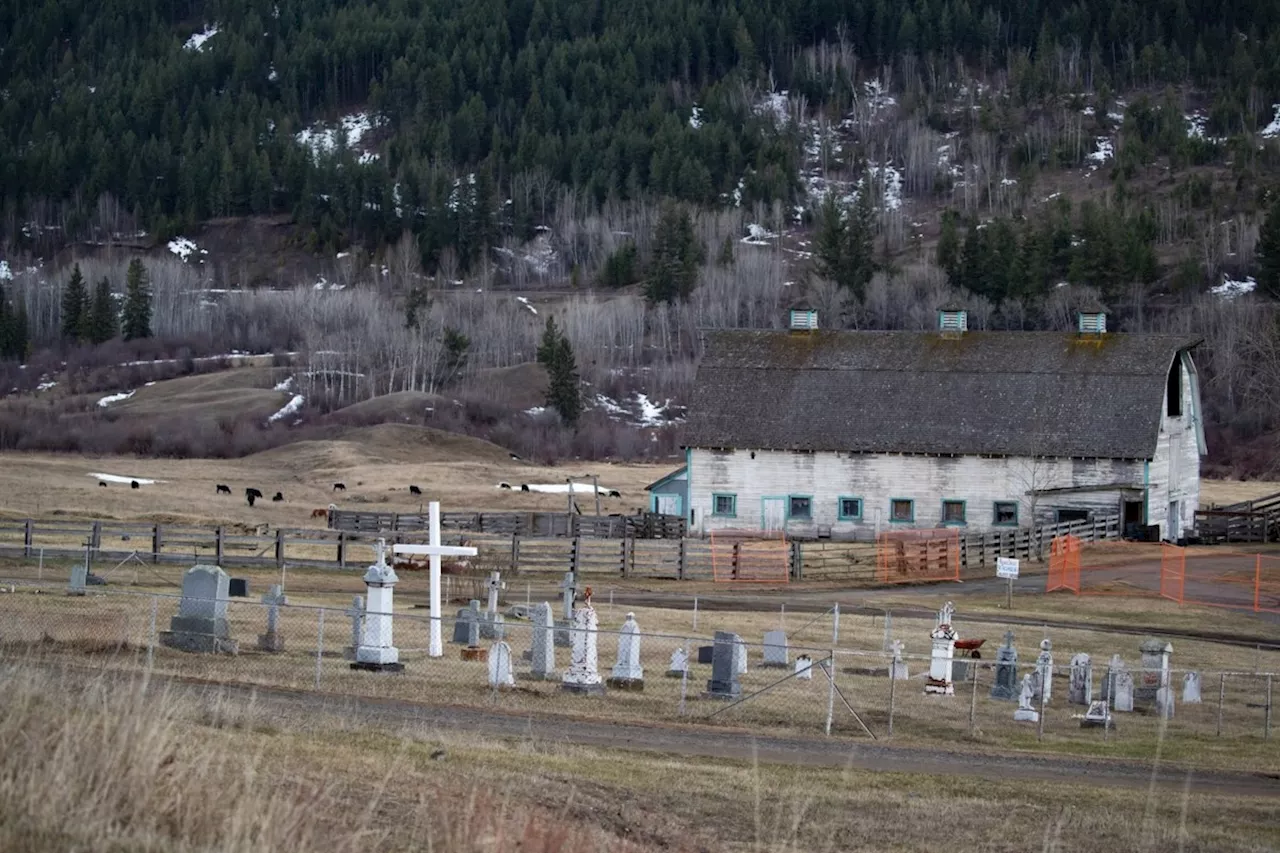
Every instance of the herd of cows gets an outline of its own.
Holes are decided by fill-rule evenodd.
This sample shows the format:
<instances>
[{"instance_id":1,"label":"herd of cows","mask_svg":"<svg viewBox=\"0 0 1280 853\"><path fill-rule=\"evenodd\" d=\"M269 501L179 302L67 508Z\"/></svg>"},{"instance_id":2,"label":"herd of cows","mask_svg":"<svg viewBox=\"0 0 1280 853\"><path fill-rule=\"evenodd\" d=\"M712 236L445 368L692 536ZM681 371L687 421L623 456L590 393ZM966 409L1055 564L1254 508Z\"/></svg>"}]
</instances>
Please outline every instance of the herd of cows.
<instances>
[{"instance_id":1,"label":"herd of cows","mask_svg":"<svg viewBox=\"0 0 1280 853\"><path fill-rule=\"evenodd\" d=\"M258 488L249 487L244 490L248 506L253 507L256 500L264 499L264 494ZM229 495L233 492L227 484L216 484L216 493ZM337 482L332 485L332 492L346 491L345 483ZM408 488L410 494L421 496L423 491L417 486L411 484ZM270 498L274 502L281 502L285 500L282 492L278 491ZM138 483L134 481L131 488L139 488ZM325 511L317 511L322 513Z\"/></svg>"}]
</instances>

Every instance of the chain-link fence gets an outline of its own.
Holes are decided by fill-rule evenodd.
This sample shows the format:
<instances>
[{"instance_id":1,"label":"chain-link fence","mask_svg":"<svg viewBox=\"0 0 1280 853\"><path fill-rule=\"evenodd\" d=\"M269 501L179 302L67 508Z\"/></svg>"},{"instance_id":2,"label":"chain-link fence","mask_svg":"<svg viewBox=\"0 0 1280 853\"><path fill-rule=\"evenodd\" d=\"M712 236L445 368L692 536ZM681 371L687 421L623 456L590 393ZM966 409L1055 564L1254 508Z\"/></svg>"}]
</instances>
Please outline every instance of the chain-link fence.
<instances>
[{"instance_id":1,"label":"chain-link fence","mask_svg":"<svg viewBox=\"0 0 1280 853\"><path fill-rule=\"evenodd\" d=\"M1085 719L1087 698L1100 699L1111 679L1105 666L1091 666L1086 697L1079 671L1072 691L1070 665L1053 665L1048 694L1038 693L1029 705L1038 720L1015 721L1021 678L1037 669L1033 660L1001 674L1004 699L993 696L999 663L958 657L953 664L952 696L926 694L929 655L853 649L813 643L814 632L798 628L785 646L742 639L731 663L713 664L717 642L703 634L641 632L638 638L642 685L625 665L616 673L626 679L608 687L620 649L632 636L607 627L593 631L605 696L589 697L562 689L562 678L570 666L572 631L539 629L527 621L480 622L481 640L473 647L450 641L468 635L468 622L451 616L442 620L443 656L429 656L431 621L425 611L394 614L393 641L404 669L396 673L372 673L351 667L362 613L354 609L279 605L233 598L206 623L181 617L179 595L99 591L77 597L39 587L13 587L0 596L0 655L34 661L149 672L215 683L236 683L501 710L505 712L590 716L626 721L699 721L770 733L836 733L854 737L939 742L964 740L1022 744L1186 738L1207 747L1271 738L1273 675L1267 672L1196 671L1189 686L1183 670L1128 670L1136 685L1134 711L1110 710L1111 725L1094 727ZM554 672L540 678L532 657L535 630L554 637ZM1152 678L1167 686L1173 713L1160 715L1149 692ZM496 660L499 654L510 661L510 680ZM810 645L795 644L796 637L810 637Z\"/></svg>"}]
</instances>

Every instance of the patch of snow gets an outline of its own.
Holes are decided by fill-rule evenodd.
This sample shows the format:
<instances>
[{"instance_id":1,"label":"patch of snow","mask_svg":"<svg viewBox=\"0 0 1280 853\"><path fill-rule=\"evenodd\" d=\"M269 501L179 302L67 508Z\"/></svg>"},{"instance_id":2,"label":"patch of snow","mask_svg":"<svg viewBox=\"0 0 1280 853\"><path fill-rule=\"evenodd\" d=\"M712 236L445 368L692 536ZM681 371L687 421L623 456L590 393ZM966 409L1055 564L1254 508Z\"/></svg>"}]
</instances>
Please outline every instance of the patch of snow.
<instances>
[{"instance_id":1,"label":"patch of snow","mask_svg":"<svg viewBox=\"0 0 1280 853\"><path fill-rule=\"evenodd\" d=\"M1280 103L1273 104L1274 113L1272 121L1264 128L1260 131L1260 135L1265 138L1273 138L1280 135Z\"/></svg>"},{"instance_id":2,"label":"patch of snow","mask_svg":"<svg viewBox=\"0 0 1280 853\"><path fill-rule=\"evenodd\" d=\"M104 473L98 473L89 473L88 476L93 477L102 482L122 484L130 484L134 481L140 485L150 485L163 482L159 480L116 475Z\"/></svg>"},{"instance_id":3,"label":"patch of snow","mask_svg":"<svg viewBox=\"0 0 1280 853\"><path fill-rule=\"evenodd\" d=\"M521 484L521 491L525 488L532 492L559 494L566 494L570 492L570 483L550 484L531 484ZM593 485L589 483L572 483L572 490L574 494L590 494L593 490ZM599 486L594 488L600 495L606 495L613 490L605 486Z\"/></svg>"},{"instance_id":4,"label":"patch of snow","mask_svg":"<svg viewBox=\"0 0 1280 853\"><path fill-rule=\"evenodd\" d=\"M183 48L188 51L203 52L205 43L220 31L217 25L206 25L205 31L191 35L188 40L184 43Z\"/></svg>"},{"instance_id":5,"label":"patch of snow","mask_svg":"<svg viewBox=\"0 0 1280 853\"><path fill-rule=\"evenodd\" d=\"M640 408L639 425L644 426L659 426L669 421L664 412L670 404L669 400L662 405L658 405L653 402L643 393L636 392L636 400Z\"/></svg>"},{"instance_id":6,"label":"patch of snow","mask_svg":"<svg viewBox=\"0 0 1280 853\"><path fill-rule=\"evenodd\" d=\"M46 391L56 387L58 383L55 381L50 381L42 381L37 387L37 391Z\"/></svg>"},{"instance_id":7,"label":"patch of snow","mask_svg":"<svg viewBox=\"0 0 1280 853\"><path fill-rule=\"evenodd\" d=\"M1242 280L1230 280L1224 275L1223 283L1210 289L1212 294L1226 300L1231 300L1241 295L1253 292L1258 284L1253 276L1249 276Z\"/></svg>"},{"instance_id":8,"label":"patch of snow","mask_svg":"<svg viewBox=\"0 0 1280 853\"><path fill-rule=\"evenodd\" d=\"M7 260L0 260L0 280L13 280L14 277L9 264Z\"/></svg>"},{"instance_id":9,"label":"patch of snow","mask_svg":"<svg viewBox=\"0 0 1280 853\"><path fill-rule=\"evenodd\" d=\"M125 392L109 395L99 399L97 403L99 407L105 408L114 403L129 399L134 396L137 390L130 390Z\"/></svg>"},{"instance_id":10,"label":"patch of snow","mask_svg":"<svg viewBox=\"0 0 1280 853\"><path fill-rule=\"evenodd\" d=\"M87 86L88 90L90 94L95 94L98 87L94 86Z\"/></svg>"},{"instance_id":11,"label":"patch of snow","mask_svg":"<svg viewBox=\"0 0 1280 853\"><path fill-rule=\"evenodd\" d=\"M1091 166L1089 170L1094 171L1108 160L1114 158L1114 147L1112 141L1106 137L1097 137L1095 151L1087 155L1087 159L1098 165Z\"/></svg>"},{"instance_id":12,"label":"patch of snow","mask_svg":"<svg viewBox=\"0 0 1280 853\"><path fill-rule=\"evenodd\" d=\"M787 125L790 121L788 109L788 90L783 90L765 96L763 100L753 106L753 113L770 119L775 127L781 127Z\"/></svg>"},{"instance_id":13,"label":"patch of snow","mask_svg":"<svg viewBox=\"0 0 1280 853\"><path fill-rule=\"evenodd\" d=\"M524 413L531 416L536 417L541 415L547 411L546 407L540 406L536 406L525 410Z\"/></svg>"},{"instance_id":14,"label":"patch of snow","mask_svg":"<svg viewBox=\"0 0 1280 853\"><path fill-rule=\"evenodd\" d=\"M1081 114L1085 116L1090 117L1095 115L1095 108L1092 106L1086 106L1081 109Z\"/></svg>"},{"instance_id":15,"label":"patch of snow","mask_svg":"<svg viewBox=\"0 0 1280 853\"><path fill-rule=\"evenodd\" d=\"M270 65L267 77L268 82L276 82L279 77L278 73L274 67L274 65Z\"/></svg>"},{"instance_id":16,"label":"patch of snow","mask_svg":"<svg viewBox=\"0 0 1280 853\"><path fill-rule=\"evenodd\" d=\"M314 158L331 153L338 147L340 132L347 148L352 149L356 148L367 133L386 122L382 117L370 115L362 112L344 116L340 119L338 128L329 127L320 122L297 133L295 138L299 145L310 150ZM371 152L362 152L359 156L362 162L369 162L379 156Z\"/></svg>"},{"instance_id":17,"label":"patch of snow","mask_svg":"<svg viewBox=\"0 0 1280 853\"><path fill-rule=\"evenodd\" d=\"M150 387L155 385L157 383L154 381L149 381L145 383L144 382L144 387Z\"/></svg>"},{"instance_id":18,"label":"patch of snow","mask_svg":"<svg viewBox=\"0 0 1280 853\"><path fill-rule=\"evenodd\" d=\"M167 245L169 251L185 262L189 260L192 255L208 255L208 250L200 249L195 242L188 238L180 236L171 240ZM198 258L202 264L204 259Z\"/></svg>"},{"instance_id":19,"label":"patch of snow","mask_svg":"<svg viewBox=\"0 0 1280 853\"><path fill-rule=\"evenodd\" d=\"M340 283L333 282L329 282L324 276L320 276L318 280L313 285L313 290L319 291L330 290L339 291L345 289L345 285Z\"/></svg>"},{"instance_id":20,"label":"patch of snow","mask_svg":"<svg viewBox=\"0 0 1280 853\"><path fill-rule=\"evenodd\" d=\"M883 206L885 210L899 210L902 206L902 173L887 163L879 166L874 165L868 166L868 172L873 179L880 179L883 183Z\"/></svg>"},{"instance_id":21,"label":"patch of snow","mask_svg":"<svg viewBox=\"0 0 1280 853\"><path fill-rule=\"evenodd\" d=\"M689 120L690 127L694 129L700 129L703 125L701 109L696 103L692 108L691 114Z\"/></svg>"},{"instance_id":22,"label":"patch of snow","mask_svg":"<svg viewBox=\"0 0 1280 853\"><path fill-rule=\"evenodd\" d=\"M1001 186L1007 187L1016 185L1018 183L1016 179L1006 177L1001 180Z\"/></svg>"},{"instance_id":23,"label":"patch of snow","mask_svg":"<svg viewBox=\"0 0 1280 853\"><path fill-rule=\"evenodd\" d=\"M295 394L285 406L268 418L268 423L276 422L299 412L305 401L305 397L300 394Z\"/></svg>"},{"instance_id":24,"label":"patch of snow","mask_svg":"<svg viewBox=\"0 0 1280 853\"><path fill-rule=\"evenodd\" d=\"M732 193L732 199L734 207L740 207L742 202L742 198L745 187L745 178L740 178L740 179Z\"/></svg>"},{"instance_id":25,"label":"patch of snow","mask_svg":"<svg viewBox=\"0 0 1280 853\"><path fill-rule=\"evenodd\" d=\"M610 416L624 415L628 414L626 409L605 395L596 394L596 403L598 407L604 409Z\"/></svg>"},{"instance_id":26,"label":"patch of snow","mask_svg":"<svg viewBox=\"0 0 1280 853\"><path fill-rule=\"evenodd\" d=\"M536 316L538 313L537 308L530 304L529 299L517 295L516 300L524 305L530 312Z\"/></svg>"},{"instance_id":27,"label":"patch of snow","mask_svg":"<svg viewBox=\"0 0 1280 853\"><path fill-rule=\"evenodd\" d=\"M887 94L884 84L880 79L863 82L863 86L865 94L873 112L895 106L897 102L895 98Z\"/></svg>"},{"instance_id":28,"label":"patch of snow","mask_svg":"<svg viewBox=\"0 0 1280 853\"><path fill-rule=\"evenodd\" d=\"M273 390L281 392L292 392L295 380L295 376L290 376L273 386Z\"/></svg>"},{"instance_id":29,"label":"patch of snow","mask_svg":"<svg viewBox=\"0 0 1280 853\"><path fill-rule=\"evenodd\" d=\"M769 246L771 240L776 239L778 235L770 231L762 225L755 223L747 224L748 236L741 239L741 242L748 245Z\"/></svg>"}]
</instances>

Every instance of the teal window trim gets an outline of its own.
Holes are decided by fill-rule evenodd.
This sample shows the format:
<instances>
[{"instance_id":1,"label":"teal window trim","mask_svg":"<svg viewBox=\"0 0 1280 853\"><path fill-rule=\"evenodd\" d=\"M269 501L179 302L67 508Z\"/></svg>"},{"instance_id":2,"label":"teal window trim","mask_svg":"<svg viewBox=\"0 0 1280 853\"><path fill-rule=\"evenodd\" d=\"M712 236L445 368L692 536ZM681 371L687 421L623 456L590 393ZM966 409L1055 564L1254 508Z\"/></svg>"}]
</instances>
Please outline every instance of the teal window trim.
<instances>
[{"instance_id":1,"label":"teal window trim","mask_svg":"<svg viewBox=\"0 0 1280 853\"><path fill-rule=\"evenodd\" d=\"M694 506L696 502L696 494L693 490L692 471L692 447L686 447L685 452L686 482L686 492L688 499L682 509L688 528L694 528Z\"/></svg>"},{"instance_id":2,"label":"teal window trim","mask_svg":"<svg viewBox=\"0 0 1280 853\"><path fill-rule=\"evenodd\" d=\"M890 503L889 522L892 524L905 524L914 523L914 499L895 497L890 497ZM910 517L906 519L896 519L893 510L894 504L901 501L908 503L910 510Z\"/></svg>"},{"instance_id":3,"label":"teal window trim","mask_svg":"<svg viewBox=\"0 0 1280 853\"><path fill-rule=\"evenodd\" d=\"M712 500L711 513L713 517L722 518L736 518L737 498L736 494L732 493L712 493ZM731 510L727 513L718 511L719 498L729 498L731 503Z\"/></svg>"},{"instance_id":4,"label":"teal window trim","mask_svg":"<svg viewBox=\"0 0 1280 853\"><path fill-rule=\"evenodd\" d=\"M812 521L814 516L813 495L792 494L787 496L786 515L787 520ZM792 501L796 499L803 499L808 501L809 511L807 515L797 515L792 513Z\"/></svg>"},{"instance_id":5,"label":"teal window trim","mask_svg":"<svg viewBox=\"0 0 1280 853\"><path fill-rule=\"evenodd\" d=\"M863 499L859 496L839 496L837 504L838 516L838 520L843 521L861 521L863 513ZM844 502L849 500L858 501L858 510L856 514L852 515L847 515L844 511Z\"/></svg>"},{"instance_id":6,"label":"teal window trim","mask_svg":"<svg viewBox=\"0 0 1280 853\"><path fill-rule=\"evenodd\" d=\"M960 499L948 499L944 498L941 503L940 507L941 515L941 521L944 526L967 526L967 501ZM948 520L946 516L946 508L948 504L956 504L960 504L962 517L960 520Z\"/></svg>"},{"instance_id":7,"label":"teal window trim","mask_svg":"<svg viewBox=\"0 0 1280 853\"><path fill-rule=\"evenodd\" d=\"M1018 501L1010 500L1008 501L997 501L993 502L992 513L992 522L993 526L1008 527L1014 527L1018 526L1020 509ZM1002 505L1012 505L1014 509L1014 517L1012 521L1001 522L999 519L999 507Z\"/></svg>"}]
</instances>

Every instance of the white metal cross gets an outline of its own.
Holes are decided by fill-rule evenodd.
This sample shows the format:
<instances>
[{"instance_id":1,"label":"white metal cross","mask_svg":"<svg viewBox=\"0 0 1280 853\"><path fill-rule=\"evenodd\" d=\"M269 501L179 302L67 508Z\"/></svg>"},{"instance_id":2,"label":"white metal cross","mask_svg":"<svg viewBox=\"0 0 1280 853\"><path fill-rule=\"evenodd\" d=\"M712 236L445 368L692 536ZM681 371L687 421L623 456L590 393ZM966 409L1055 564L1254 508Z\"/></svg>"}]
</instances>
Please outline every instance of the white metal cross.
<instances>
[{"instance_id":1,"label":"white metal cross","mask_svg":"<svg viewBox=\"0 0 1280 853\"><path fill-rule=\"evenodd\" d=\"M397 544L393 546L393 553L399 555L427 555L429 559L430 585L430 636L428 653L429 657L443 657L440 577L441 577L441 556L476 556L478 552L477 548L464 546L446 546L441 544L440 519L440 502L432 501L429 505L429 545Z\"/></svg>"}]
</instances>

